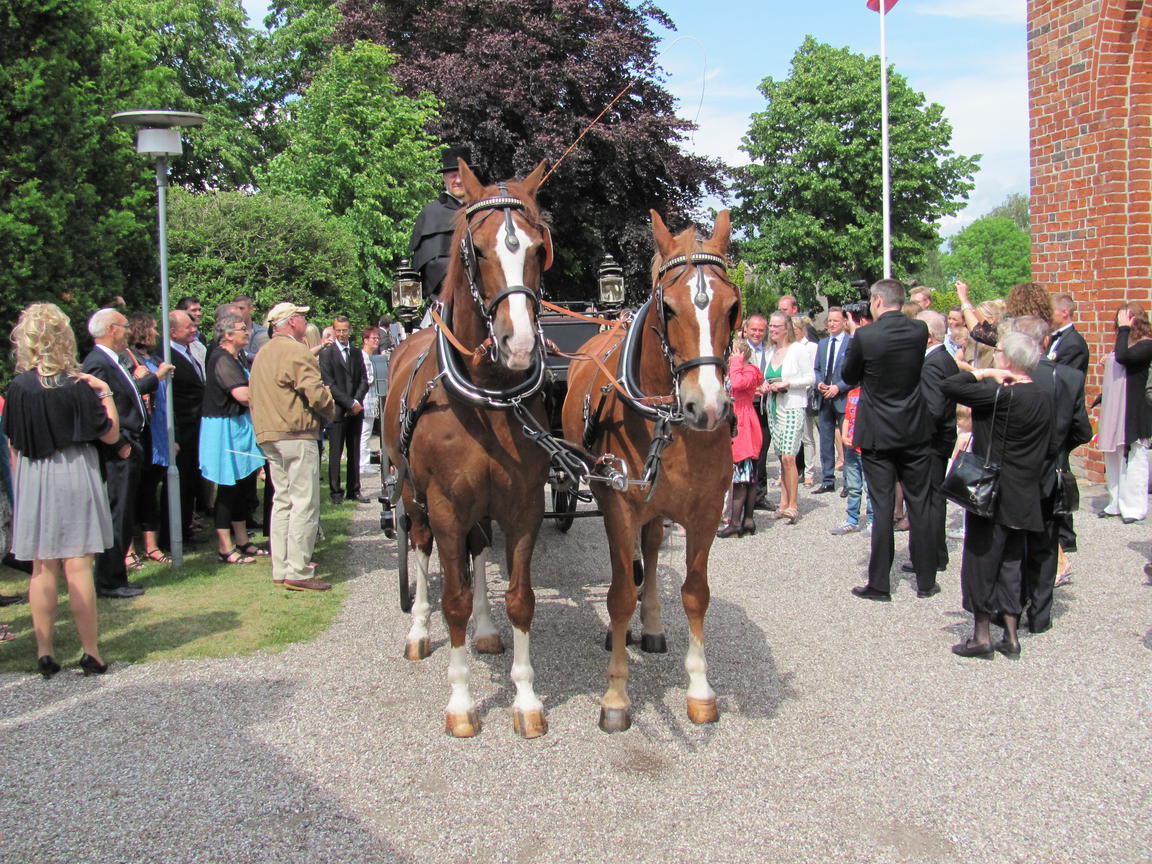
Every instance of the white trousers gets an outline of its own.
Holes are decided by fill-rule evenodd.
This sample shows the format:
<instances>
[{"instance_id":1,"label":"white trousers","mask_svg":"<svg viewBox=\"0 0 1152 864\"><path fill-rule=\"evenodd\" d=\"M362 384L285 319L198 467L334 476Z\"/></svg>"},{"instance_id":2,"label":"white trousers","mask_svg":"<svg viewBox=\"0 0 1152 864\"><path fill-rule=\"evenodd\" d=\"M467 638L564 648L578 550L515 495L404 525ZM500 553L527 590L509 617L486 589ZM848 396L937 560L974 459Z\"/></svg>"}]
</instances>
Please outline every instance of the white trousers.
<instances>
[{"instance_id":1,"label":"white trousers","mask_svg":"<svg viewBox=\"0 0 1152 864\"><path fill-rule=\"evenodd\" d=\"M1146 517L1148 508L1148 461L1147 440L1131 444L1126 460L1122 449L1104 453L1106 484L1109 499L1105 512L1125 518L1141 520Z\"/></svg>"},{"instance_id":2,"label":"white trousers","mask_svg":"<svg viewBox=\"0 0 1152 864\"><path fill-rule=\"evenodd\" d=\"M370 453L370 440L372 435L375 418L365 415L360 436L360 465L362 474L368 469L368 473L372 473L371 468Z\"/></svg>"}]
</instances>

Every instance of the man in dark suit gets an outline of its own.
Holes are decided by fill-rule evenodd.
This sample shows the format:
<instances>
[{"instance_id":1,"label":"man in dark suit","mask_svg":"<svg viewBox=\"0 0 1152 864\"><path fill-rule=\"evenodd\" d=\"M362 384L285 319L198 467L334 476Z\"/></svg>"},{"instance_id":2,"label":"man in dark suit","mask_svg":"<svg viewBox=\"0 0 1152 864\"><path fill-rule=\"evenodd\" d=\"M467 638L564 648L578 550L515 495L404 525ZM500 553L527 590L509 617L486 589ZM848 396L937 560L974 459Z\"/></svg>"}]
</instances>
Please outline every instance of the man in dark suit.
<instances>
[{"instance_id":1,"label":"man in dark suit","mask_svg":"<svg viewBox=\"0 0 1152 864\"><path fill-rule=\"evenodd\" d=\"M821 484L813 493L818 494L835 491L835 436L843 421L848 389L841 375L847 344L850 338L844 329L845 323L844 313L839 307L833 306L827 311L826 324L828 336L818 342L815 369L818 391L822 397L818 420L822 474Z\"/></svg>"},{"instance_id":2,"label":"man in dark suit","mask_svg":"<svg viewBox=\"0 0 1152 864\"><path fill-rule=\"evenodd\" d=\"M332 504L341 504L346 498L361 503L368 503L369 499L360 497L359 446L363 420L363 400L368 388L362 352L348 345L352 325L346 316L337 316L333 323L334 341L321 350L318 358L323 380L329 387L337 406L335 418L329 428L329 479ZM341 488L340 465L342 453L347 449L347 489Z\"/></svg>"},{"instance_id":3,"label":"man in dark suit","mask_svg":"<svg viewBox=\"0 0 1152 864\"><path fill-rule=\"evenodd\" d=\"M1053 514L1054 496L1056 492L1057 470L1064 472L1065 482L1071 477L1068 458L1070 451L1091 440L1093 432L1085 404L1084 386L1085 376L1078 369L1054 362L1043 355L1049 337L1047 322L1035 316L1023 316L1011 320L1012 330L1028 335L1037 345L1043 356L1030 376L1041 389L1053 394L1052 445L1041 474L1041 512L1045 527L1042 533L1028 535L1023 566L1023 601L1028 613L1028 627L1033 634L1050 630L1053 592L1057 571L1060 518Z\"/></svg>"},{"instance_id":4,"label":"man in dark suit","mask_svg":"<svg viewBox=\"0 0 1152 864\"><path fill-rule=\"evenodd\" d=\"M115 445L101 445L105 468L106 486L113 524L113 545L95 558L95 583L97 594L102 597L127 598L142 595L145 589L128 581L125 557L132 538L135 500L143 456L141 437L146 421L146 412L134 379L121 360L129 344L128 319L117 309L105 308L96 312L88 321L88 331L96 343L83 362L83 371L101 379L110 387L120 419L120 439Z\"/></svg>"},{"instance_id":5,"label":"man in dark suit","mask_svg":"<svg viewBox=\"0 0 1152 864\"><path fill-rule=\"evenodd\" d=\"M1057 364L1078 370L1086 378L1090 358L1089 349L1086 341L1073 325L1072 318L1075 311L1074 301L1071 295L1063 293L1053 296L1053 313L1052 328L1047 357ZM1075 552L1077 548L1077 539L1072 515L1056 516L1059 542L1065 552ZM1066 479L1070 486L1070 500L1078 504L1079 494L1075 476L1068 472Z\"/></svg>"},{"instance_id":6,"label":"man in dark suit","mask_svg":"<svg viewBox=\"0 0 1152 864\"><path fill-rule=\"evenodd\" d=\"M180 481L182 526L185 540L191 540L194 499L202 481L198 459L200 422L204 389L204 369L193 350L193 346L198 343L198 327L186 311L177 310L169 313L171 352L173 365L172 396L176 443L178 447L176 458Z\"/></svg>"},{"instance_id":7,"label":"man in dark suit","mask_svg":"<svg viewBox=\"0 0 1152 864\"><path fill-rule=\"evenodd\" d=\"M930 440L929 517L933 550L936 557L936 571L941 572L947 569L949 558L946 537L946 500L940 490L948 462L956 442L956 402L944 396L939 385L943 380L960 372L957 364L942 345L948 330L946 320L942 314L929 310L921 313L916 317L928 326L929 339L921 374L920 393L931 419L932 431ZM910 536L910 557L915 558L914 546L916 538ZM916 572L910 561L901 568L906 572Z\"/></svg>"},{"instance_id":8,"label":"man in dark suit","mask_svg":"<svg viewBox=\"0 0 1152 864\"><path fill-rule=\"evenodd\" d=\"M451 240L455 229L457 212L463 207L464 187L459 171L458 158L471 165L471 151L465 147L451 147L443 149L441 172L445 188L436 199L425 205L415 222L411 239L412 267L420 273L425 297L437 298L452 255Z\"/></svg>"},{"instance_id":9,"label":"man in dark suit","mask_svg":"<svg viewBox=\"0 0 1152 864\"><path fill-rule=\"evenodd\" d=\"M870 326L858 329L848 348L841 375L848 387L862 385L853 442L861 449L863 468L874 512L867 585L852 588L853 595L870 600L890 600L890 577L894 551L893 519L896 481L902 483L910 525L919 598L931 597L940 590L936 582L936 554L928 516L929 480L931 473L931 421L919 388L928 334L925 323L909 319L901 313L906 291L899 281L884 278L871 287L869 305L874 321Z\"/></svg>"}]
</instances>

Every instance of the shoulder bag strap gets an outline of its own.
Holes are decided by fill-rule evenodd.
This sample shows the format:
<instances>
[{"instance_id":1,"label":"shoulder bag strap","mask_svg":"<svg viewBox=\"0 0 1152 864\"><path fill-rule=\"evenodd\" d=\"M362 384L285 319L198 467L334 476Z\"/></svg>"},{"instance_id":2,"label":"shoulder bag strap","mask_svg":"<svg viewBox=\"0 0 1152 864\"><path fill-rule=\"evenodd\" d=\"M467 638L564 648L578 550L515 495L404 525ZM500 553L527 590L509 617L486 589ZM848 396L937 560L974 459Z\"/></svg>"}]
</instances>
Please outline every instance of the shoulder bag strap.
<instances>
[{"instance_id":1,"label":"shoulder bag strap","mask_svg":"<svg viewBox=\"0 0 1152 864\"><path fill-rule=\"evenodd\" d=\"M1003 385L998 384L994 399L993 411L990 423L991 427L984 465L986 469L992 466L991 458L993 441L995 436L995 420L999 397Z\"/></svg>"}]
</instances>

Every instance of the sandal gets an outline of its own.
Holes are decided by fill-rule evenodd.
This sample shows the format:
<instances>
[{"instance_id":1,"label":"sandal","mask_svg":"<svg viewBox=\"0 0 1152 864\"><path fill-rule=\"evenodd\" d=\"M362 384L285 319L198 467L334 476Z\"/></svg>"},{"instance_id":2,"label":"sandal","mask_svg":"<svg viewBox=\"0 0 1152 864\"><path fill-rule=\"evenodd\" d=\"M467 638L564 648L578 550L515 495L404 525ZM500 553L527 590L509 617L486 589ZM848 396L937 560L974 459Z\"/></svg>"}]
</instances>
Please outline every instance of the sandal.
<instances>
[{"instance_id":1,"label":"sandal","mask_svg":"<svg viewBox=\"0 0 1152 864\"><path fill-rule=\"evenodd\" d=\"M1057 575L1054 582L1053 587L1060 587L1070 585L1072 581L1071 574L1071 570Z\"/></svg>"},{"instance_id":2,"label":"sandal","mask_svg":"<svg viewBox=\"0 0 1152 864\"><path fill-rule=\"evenodd\" d=\"M238 548L234 547L227 553L217 553L221 563L231 565L247 565L255 563L255 557L246 557Z\"/></svg>"},{"instance_id":3,"label":"sandal","mask_svg":"<svg viewBox=\"0 0 1152 864\"><path fill-rule=\"evenodd\" d=\"M0 642L7 641L11 641L17 638L15 634L11 632L8 626L0 623Z\"/></svg>"},{"instance_id":4,"label":"sandal","mask_svg":"<svg viewBox=\"0 0 1152 864\"><path fill-rule=\"evenodd\" d=\"M143 569L145 565L141 558L135 553L129 553L125 558L124 562L126 570L138 571Z\"/></svg>"},{"instance_id":5,"label":"sandal","mask_svg":"<svg viewBox=\"0 0 1152 864\"><path fill-rule=\"evenodd\" d=\"M148 561L164 564L172 564L172 558L166 554L161 549L158 548L146 551L145 556Z\"/></svg>"},{"instance_id":6,"label":"sandal","mask_svg":"<svg viewBox=\"0 0 1152 864\"><path fill-rule=\"evenodd\" d=\"M269 550L253 542L249 542L242 546L237 546L236 549L243 554L247 556L267 557L271 554Z\"/></svg>"}]
</instances>

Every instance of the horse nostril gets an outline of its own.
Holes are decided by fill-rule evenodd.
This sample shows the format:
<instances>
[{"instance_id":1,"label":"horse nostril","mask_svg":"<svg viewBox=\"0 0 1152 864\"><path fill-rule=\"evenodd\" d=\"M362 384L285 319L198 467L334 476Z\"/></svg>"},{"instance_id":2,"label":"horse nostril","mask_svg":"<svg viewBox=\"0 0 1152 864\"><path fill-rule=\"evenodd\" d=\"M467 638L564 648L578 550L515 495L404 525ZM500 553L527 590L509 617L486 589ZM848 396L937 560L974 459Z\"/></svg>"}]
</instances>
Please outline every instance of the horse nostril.
<instances>
[{"instance_id":1,"label":"horse nostril","mask_svg":"<svg viewBox=\"0 0 1152 864\"><path fill-rule=\"evenodd\" d=\"M686 414L695 417L698 413L697 408L697 404L693 401L689 401L684 404L684 409Z\"/></svg>"}]
</instances>

